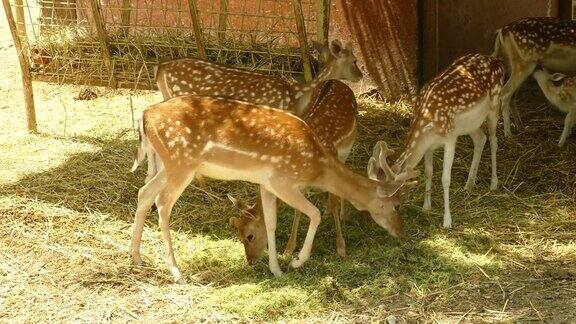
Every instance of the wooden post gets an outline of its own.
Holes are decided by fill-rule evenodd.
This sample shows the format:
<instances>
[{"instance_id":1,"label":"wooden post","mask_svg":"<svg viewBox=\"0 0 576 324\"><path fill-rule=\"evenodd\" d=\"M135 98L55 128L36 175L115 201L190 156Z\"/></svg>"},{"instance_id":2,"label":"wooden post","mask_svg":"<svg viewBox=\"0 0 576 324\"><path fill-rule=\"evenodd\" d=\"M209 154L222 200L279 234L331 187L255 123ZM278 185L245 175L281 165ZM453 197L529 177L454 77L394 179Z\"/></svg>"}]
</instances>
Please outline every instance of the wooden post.
<instances>
[{"instance_id":1,"label":"wooden post","mask_svg":"<svg viewBox=\"0 0 576 324\"><path fill-rule=\"evenodd\" d=\"M331 5L331 0L316 0L316 13L317 35L317 41L322 44L327 45L328 41L329 27L329 21Z\"/></svg>"},{"instance_id":2,"label":"wooden post","mask_svg":"<svg viewBox=\"0 0 576 324\"><path fill-rule=\"evenodd\" d=\"M28 133L37 133L37 126L34 102L32 83L29 61L22 46L18 31L10 5L9 0L2 0L6 17L7 19L19 60L22 76L23 89L27 119Z\"/></svg>"},{"instance_id":3,"label":"wooden post","mask_svg":"<svg viewBox=\"0 0 576 324\"><path fill-rule=\"evenodd\" d=\"M191 20L192 26L194 31L196 44L197 46L199 57L206 60L206 54L203 36L199 17L196 2L196 0L188 0L189 9Z\"/></svg>"},{"instance_id":4,"label":"wooden post","mask_svg":"<svg viewBox=\"0 0 576 324\"><path fill-rule=\"evenodd\" d=\"M294 12L294 14L298 32L300 46L301 56L303 63L304 76L306 81L312 80L312 76L310 64L309 54L306 31L302 10L301 1L299 0L292 0Z\"/></svg>"},{"instance_id":5,"label":"wooden post","mask_svg":"<svg viewBox=\"0 0 576 324\"><path fill-rule=\"evenodd\" d=\"M113 89L117 87L117 83L112 66L107 34L103 23L100 6L99 0L92 0L90 1L92 13L100 44L104 61L105 66L108 71L110 75L110 85Z\"/></svg>"},{"instance_id":6,"label":"wooden post","mask_svg":"<svg viewBox=\"0 0 576 324\"><path fill-rule=\"evenodd\" d=\"M124 0L122 1L122 5L121 22L122 22L121 33L124 37L128 37L129 33L131 13L131 0Z\"/></svg>"},{"instance_id":7,"label":"wooden post","mask_svg":"<svg viewBox=\"0 0 576 324\"><path fill-rule=\"evenodd\" d=\"M227 22L228 10L229 0L220 0L220 10L218 28L218 39L221 45L222 44L223 44L225 40L225 35L227 27Z\"/></svg>"},{"instance_id":8,"label":"wooden post","mask_svg":"<svg viewBox=\"0 0 576 324\"><path fill-rule=\"evenodd\" d=\"M25 19L24 10L23 0L14 0L14 7L15 21L19 37L22 44L23 50L26 53L28 53L28 41L26 31Z\"/></svg>"}]
</instances>

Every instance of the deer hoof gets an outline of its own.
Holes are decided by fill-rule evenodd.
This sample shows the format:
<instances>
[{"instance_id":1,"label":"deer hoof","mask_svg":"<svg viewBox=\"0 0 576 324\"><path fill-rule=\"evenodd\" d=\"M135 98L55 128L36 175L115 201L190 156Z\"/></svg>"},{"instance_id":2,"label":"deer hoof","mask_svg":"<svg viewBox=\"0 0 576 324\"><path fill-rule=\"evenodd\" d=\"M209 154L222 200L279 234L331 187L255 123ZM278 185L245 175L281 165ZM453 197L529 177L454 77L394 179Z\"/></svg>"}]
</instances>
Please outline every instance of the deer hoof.
<instances>
[{"instance_id":1,"label":"deer hoof","mask_svg":"<svg viewBox=\"0 0 576 324\"><path fill-rule=\"evenodd\" d=\"M304 261L299 258L300 257L295 257L290 263L290 267L294 268L298 268L302 266L304 262Z\"/></svg>"},{"instance_id":2,"label":"deer hoof","mask_svg":"<svg viewBox=\"0 0 576 324\"><path fill-rule=\"evenodd\" d=\"M495 181L491 181L490 190L494 191L495 190L496 190L498 186L498 182L496 179Z\"/></svg>"}]
</instances>

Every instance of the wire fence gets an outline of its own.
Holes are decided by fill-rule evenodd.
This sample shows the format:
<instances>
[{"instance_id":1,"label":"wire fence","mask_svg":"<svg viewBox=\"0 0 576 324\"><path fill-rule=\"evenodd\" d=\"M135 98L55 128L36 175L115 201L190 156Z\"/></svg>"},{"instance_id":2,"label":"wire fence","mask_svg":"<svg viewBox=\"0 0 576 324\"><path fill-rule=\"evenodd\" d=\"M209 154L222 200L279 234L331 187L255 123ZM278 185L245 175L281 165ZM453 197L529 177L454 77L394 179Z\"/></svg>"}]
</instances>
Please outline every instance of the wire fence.
<instances>
[{"instance_id":1,"label":"wire fence","mask_svg":"<svg viewBox=\"0 0 576 324\"><path fill-rule=\"evenodd\" d=\"M228 0L13 0L12 7L20 37L31 62L32 77L37 80L69 83L107 85L122 87L150 89L154 87L153 66L161 61L183 57L200 57L211 61L273 74L287 74L298 75L303 73L305 60L301 53L303 36L310 38L317 36L317 16L324 8L318 4L330 1ZM304 32L299 33L297 26L298 18L305 26ZM300 17L295 5L295 1L301 6Z\"/></svg>"}]
</instances>

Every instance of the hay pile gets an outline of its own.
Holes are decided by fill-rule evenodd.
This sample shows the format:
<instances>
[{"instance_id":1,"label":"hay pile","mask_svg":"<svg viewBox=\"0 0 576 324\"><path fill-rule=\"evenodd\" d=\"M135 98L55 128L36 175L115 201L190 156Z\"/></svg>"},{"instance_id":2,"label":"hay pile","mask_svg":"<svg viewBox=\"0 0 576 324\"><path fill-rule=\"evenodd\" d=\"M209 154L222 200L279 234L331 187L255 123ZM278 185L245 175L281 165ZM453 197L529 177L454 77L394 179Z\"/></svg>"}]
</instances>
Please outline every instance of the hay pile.
<instances>
[{"instance_id":1,"label":"hay pile","mask_svg":"<svg viewBox=\"0 0 576 324\"><path fill-rule=\"evenodd\" d=\"M0 217L0 318L16 321L269 321L298 320L314 322L377 321L391 315L406 321L518 321L538 320L567 321L575 317L574 299L576 267L576 206L575 135L560 150L555 144L560 135L563 116L542 103L537 91L528 87L518 99L527 128L506 140L499 131L498 167L501 186L495 193L488 190L490 175L489 151L486 146L480 165L477 188L468 194L463 189L472 155L472 141L461 138L454 163L451 193L454 229L441 229L442 197L440 182L441 157L435 159L432 212L421 211L423 183L404 195L401 213L405 223L405 238L394 240L364 215L351 209L350 221L343 227L349 256L344 260L335 255L333 222L324 218L317 234L312 257L302 269L291 270L278 280L271 277L265 260L252 268L245 263L242 247L227 220L234 212L224 195L229 193L250 201L257 195L255 186L237 182L208 181L203 188L188 188L175 207L171 221L176 256L189 285L173 285L164 263L164 250L155 214L148 217L144 233L142 251L148 267L131 267L127 248L130 238L137 191L144 179L144 167L134 174L128 173L136 137L132 130L129 95L133 96L133 105L139 110L160 99L158 93L98 90L102 95L91 101L75 101L78 88L37 83L35 87L40 126L44 135L30 136L16 133L21 116L19 90L2 90L0 118L6 121L6 133L0 134ZM347 165L365 175L366 162L376 141L384 139L399 153L410 121L410 105L360 101L359 136ZM279 216L278 241L281 250L287 240L292 211L285 207ZM325 196L312 192L312 200L322 208ZM290 259L280 258L284 270ZM305 235L305 217L299 238Z\"/></svg>"}]
</instances>

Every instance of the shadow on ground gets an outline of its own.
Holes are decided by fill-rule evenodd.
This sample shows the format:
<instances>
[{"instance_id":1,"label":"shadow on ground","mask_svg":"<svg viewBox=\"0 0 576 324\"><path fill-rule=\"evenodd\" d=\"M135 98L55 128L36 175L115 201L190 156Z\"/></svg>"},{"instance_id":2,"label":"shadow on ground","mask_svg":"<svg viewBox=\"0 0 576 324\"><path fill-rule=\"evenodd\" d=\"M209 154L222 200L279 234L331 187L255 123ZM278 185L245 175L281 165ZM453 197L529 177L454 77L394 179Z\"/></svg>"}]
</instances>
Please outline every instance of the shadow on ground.
<instances>
[{"instance_id":1,"label":"shadow on ground","mask_svg":"<svg viewBox=\"0 0 576 324\"><path fill-rule=\"evenodd\" d=\"M507 279L514 290L519 281L531 292L529 280L536 280L539 287L545 282L556 280L553 274L547 275L543 269L550 266L568 271L567 280L573 280L574 267L554 260L524 258L511 248L528 235L531 239L551 238L562 244L574 239L564 234L576 231L576 222L573 217L574 205L566 203L575 198L576 168L574 162L576 139L572 136L565 147L560 149L554 145L560 133L562 117L549 108L529 105L524 114L527 127L510 140L500 136L499 162L500 190L489 193L489 150L486 146L478 176L478 187L471 193L462 191L472 154L471 140L460 140L454 165L451 195L455 229L447 230L441 228L442 203L439 176L441 159L435 159L433 210L427 214L420 209L423 190L422 185L405 194L402 210L406 234L403 240L394 239L362 213L352 210L350 220L345 226L348 254L347 259L340 259L335 253L333 221L325 218L317 235L312 257L302 269L291 269L283 278L271 280L265 260L250 269L238 255L234 263L226 259L227 253L182 253L182 247L177 246L176 255L186 276L191 276L199 270L203 275L194 278L197 282L225 287L257 282L266 289L294 287L319 294L327 304L352 303L354 308L377 306L384 298L392 298L391 303L400 305L411 299L424 308L458 301L455 311L466 311L468 307L498 308L502 306L502 299L482 299L485 294L499 295L493 291ZM132 223L138 189L143 182L145 167L133 174L128 172L136 142L119 137L105 140L89 137L72 137L71 141L86 142L100 148L96 152L74 154L58 167L48 171L29 175L0 189L4 194L39 200L80 212L90 210L105 214L128 225ZM229 191L247 200L255 196L255 186L234 182L210 181L201 189L188 188L173 210L172 230L180 237L185 235L212 246L223 240L236 240L236 235L228 226L228 217L234 212L224 197ZM382 138L399 149L410 121L400 114L382 110L366 112L360 120L359 139L350 159L353 169L364 174L367 159L375 142ZM287 239L292 211L284 207L279 218L277 239L281 249ZM147 218L147 226L157 230L156 214ZM311 197L319 207L324 201L324 195L316 193ZM524 266L517 268L507 260L512 258ZM118 254L122 261L128 263L128 254ZM572 218L562 222L562 215L571 214ZM306 226L301 226L300 239L304 236ZM168 283L167 274L157 283ZM521 300L517 307L526 307L526 300ZM95 273L107 278L111 273ZM164 271L163 263L158 263L158 268ZM285 266L289 260L285 258L281 262Z\"/></svg>"}]
</instances>

